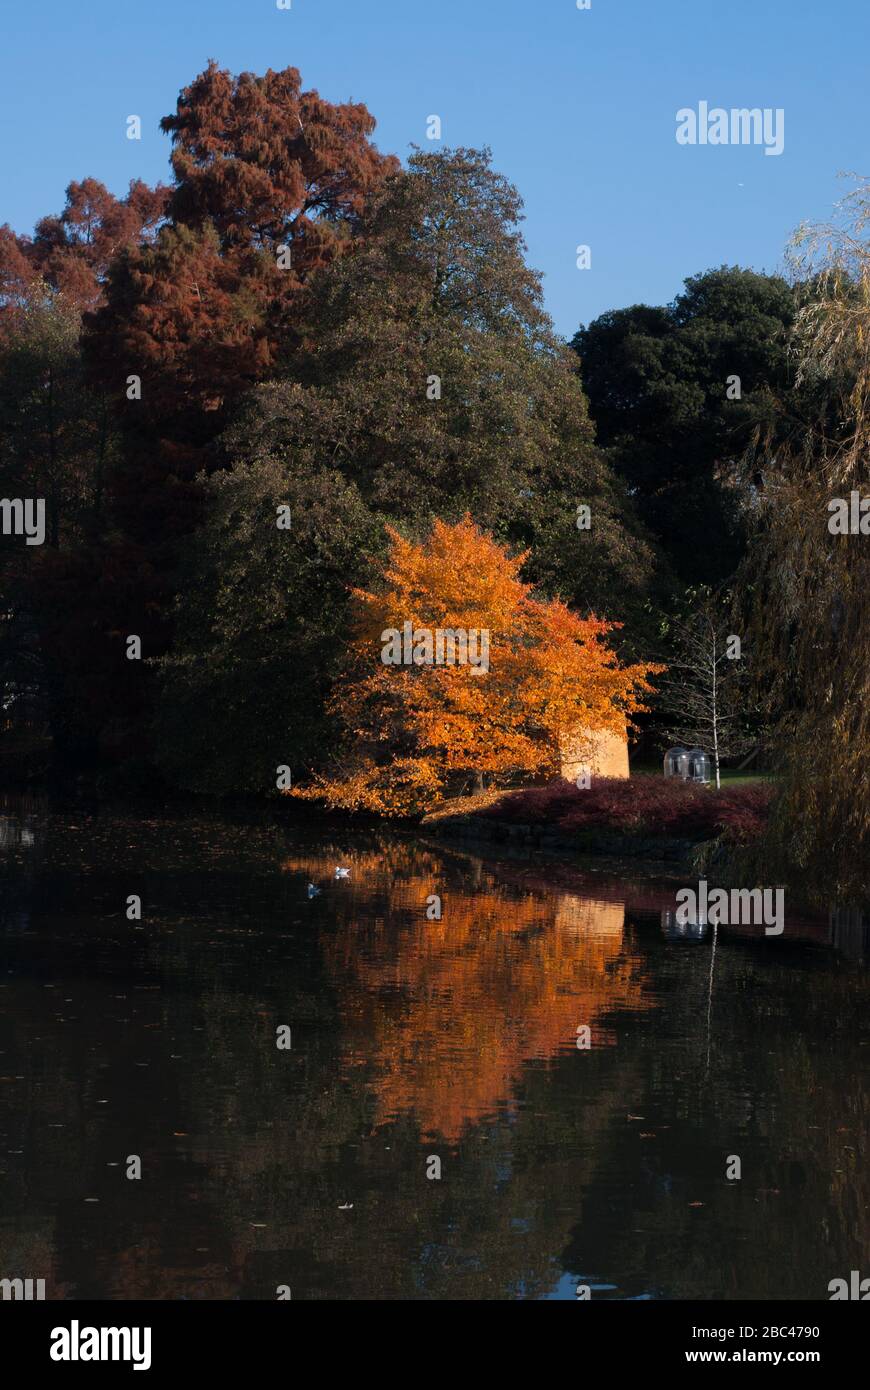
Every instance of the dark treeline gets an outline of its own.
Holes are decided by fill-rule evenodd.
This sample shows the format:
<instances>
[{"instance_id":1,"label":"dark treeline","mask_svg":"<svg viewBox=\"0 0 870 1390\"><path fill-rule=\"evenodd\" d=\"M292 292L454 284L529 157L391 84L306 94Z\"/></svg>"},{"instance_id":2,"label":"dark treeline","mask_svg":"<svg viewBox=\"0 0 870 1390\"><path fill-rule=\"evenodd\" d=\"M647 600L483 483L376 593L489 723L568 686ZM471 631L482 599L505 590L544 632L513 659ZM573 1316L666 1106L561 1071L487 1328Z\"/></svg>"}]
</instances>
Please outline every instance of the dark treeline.
<instances>
[{"instance_id":1,"label":"dark treeline","mask_svg":"<svg viewBox=\"0 0 870 1390\"><path fill-rule=\"evenodd\" d=\"M806 369L844 293L860 296L867 264L849 264L840 280L814 265L790 280L727 266L690 277L673 305L613 310L562 343L543 308L540 276L526 265L519 196L482 150L413 151L405 167L373 144L374 119L362 104L332 104L303 89L296 69L235 77L212 64L185 89L162 127L172 138L172 183L152 189L136 181L120 200L92 178L70 184L62 214L43 218L30 238L0 227L0 491L4 498L45 498L45 544L3 536L0 670L4 707L0 760L3 776L74 780L85 775L125 789L268 792L279 763L303 772L322 764L333 739L325 699L341 665L350 586L366 583L386 550L385 522L412 536L468 513L503 544L528 552L524 577L578 610L621 622L620 655L666 660L684 624L712 606L745 641L744 734L780 757L811 707L829 734L866 750L866 726L856 712L858 662L822 709L812 692L813 602L833 604L857 657L868 649L857 602L867 562L827 535L824 514L806 522L819 547L835 544L845 576L821 596L810 580L820 552L795 554L780 502L803 506L808 478L857 483L858 466L837 476L821 460L860 455L862 377L846 334ZM846 810L836 826L844 856L867 834L867 756L857 818ZM654 710L645 739L654 754L668 719ZM789 657L791 628L810 644L795 663ZM591 529L577 529L578 505L590 507ZM130 637L139 637L143 660L128 660Z\"/></svg>"}]
</instances>

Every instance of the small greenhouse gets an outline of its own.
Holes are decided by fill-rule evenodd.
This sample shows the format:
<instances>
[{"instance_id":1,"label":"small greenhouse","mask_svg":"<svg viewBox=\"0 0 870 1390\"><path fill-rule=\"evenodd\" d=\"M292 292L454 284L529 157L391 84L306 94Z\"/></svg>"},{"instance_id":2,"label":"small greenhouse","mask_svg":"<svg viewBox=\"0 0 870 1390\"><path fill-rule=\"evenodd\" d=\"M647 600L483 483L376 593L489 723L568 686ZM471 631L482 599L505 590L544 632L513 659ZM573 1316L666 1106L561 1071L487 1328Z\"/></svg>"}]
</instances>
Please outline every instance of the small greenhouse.
<instances>
[{"instance_id":1,"label":"small greenhouse","mask_svg":"<svg viewBox=\"0 0 870 1390\"><path fill-rule=\"evenodd\" d=\"M688 753L684 748L678 747L668 750L664 757L664 776L669 777L676 776L685 778L688 774Z\"/></svg>"},{"instance_id":2,"label":"small greenhouse","mask_svg":"<svg viewBox=\"0 0 870 1390\"><path fill-rule=\"evenodd\" d=\"M667 778L676 776L696 782L707 783L711 780L711 766L709 757L703 749L696 747L689 749L676 747L668 750L664 757L664 774Z\"/></svg>"},{"instance_id":3,"label":"small greenhouse","mask_svg":"<svg viewBox=\"0 0 870 1390\"><path fill-rule=\"evenodd\" d=\"M711 781L711 767L710 758L704 750L698 747L689 750L687 755L688 763L688 770L687 774L688 780L706 783Z\"/></svg>"}]
</instances>

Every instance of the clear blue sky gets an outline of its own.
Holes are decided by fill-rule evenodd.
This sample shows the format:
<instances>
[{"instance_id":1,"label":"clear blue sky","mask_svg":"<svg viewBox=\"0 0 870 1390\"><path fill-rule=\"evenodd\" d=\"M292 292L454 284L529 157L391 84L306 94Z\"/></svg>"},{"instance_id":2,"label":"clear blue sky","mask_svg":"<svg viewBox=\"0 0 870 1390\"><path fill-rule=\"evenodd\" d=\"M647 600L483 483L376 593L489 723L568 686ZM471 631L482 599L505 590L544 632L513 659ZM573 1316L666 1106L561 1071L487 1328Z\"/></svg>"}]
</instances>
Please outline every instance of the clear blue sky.
<instances>
[{"instance_id":1,"label":"clear blue sky","mask_svg":"<svg viewBox=\"0 0 870 1390\"><path fill-rule=\"evenodd\" d=\"M670 301L687 275L723 263L777 270L788 235L803 217L823 217L845 189L837 171L870 172L867 103L870 0L593 0L590 11L578 11L574 0L293 0L289 12L263 0L10 0L4 12L0 91L1 221L28 232L41 214L60 210L69 179L93 175L121 195L132 177L168 180L169 140L158 131L159 117L173 110L178 91L213 57L234 72L297 65L305 85L333 100L363 100L379 122L375 138L382 149L406 157L410 143L426 144L426 116L440 114L445 144L491 145L496 167L517 184L525 202L530 264L543 271L547 306L565 336L609 307ZM761 147L680 147L675 141L675 112L703 100L712 106L785 108L785 152L767 157ZM143 117L142 142L127 141L125 119L131 113ZM577 244L592 246L592 270L576 270Z\"/></svg>"}]
</instances>

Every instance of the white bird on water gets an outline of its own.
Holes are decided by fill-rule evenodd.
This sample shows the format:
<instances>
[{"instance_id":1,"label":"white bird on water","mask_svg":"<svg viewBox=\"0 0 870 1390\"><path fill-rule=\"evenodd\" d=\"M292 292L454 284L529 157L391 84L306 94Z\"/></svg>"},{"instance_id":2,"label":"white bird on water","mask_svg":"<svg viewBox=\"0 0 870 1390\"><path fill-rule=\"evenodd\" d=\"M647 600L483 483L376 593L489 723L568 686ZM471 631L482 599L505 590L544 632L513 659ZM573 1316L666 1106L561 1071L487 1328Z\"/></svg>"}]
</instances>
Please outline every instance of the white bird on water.
<instances>
[{"instance_id":1,"label":"white bird on water","mask_svg":"<svg viewBox=\"0 0 870 1390\"><path fill-rule=\"evenodd\" d=\"M320 894L321 890L312 883L309 883L307 889L308 898L311 899Z\"/></svg>"},{"instance_id":2,"label":"white bird on water","mask_svg":"<svg viewBox=\"0 0 870 1390\"><path fill-rule=\"evenodd\" d=\"M334 873L334 876L336 880L350 877L350 869L345 867L336 866Z\"/></svg>"}]
</instances>

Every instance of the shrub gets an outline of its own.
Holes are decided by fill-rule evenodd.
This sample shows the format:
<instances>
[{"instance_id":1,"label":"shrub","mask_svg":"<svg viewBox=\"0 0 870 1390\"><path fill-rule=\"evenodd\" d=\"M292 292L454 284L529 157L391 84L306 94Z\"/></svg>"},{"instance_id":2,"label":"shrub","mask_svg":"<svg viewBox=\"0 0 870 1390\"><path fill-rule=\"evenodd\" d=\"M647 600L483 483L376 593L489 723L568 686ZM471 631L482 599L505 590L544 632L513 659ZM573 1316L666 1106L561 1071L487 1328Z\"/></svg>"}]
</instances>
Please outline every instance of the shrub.
<instances>
[{"instance_id":1,"label":"shrub","mask_svg":"<svg viewBox=\"0 0 870 1390\"><path fill-rule=\"evenodd\" d=\"M740 842L758 835L764 829L774 788L764 783L732 788L718 793L698 784L655 776L640 775L629 779L597 779L589 789L580 790L572 783L560 778L546 786L508 795L480 813L484 816L512 823L543 825L566 831L601 829L709 840L722 833Z\"/></svg>"},{"instance_id":2,"label":"shrub","mask_svg":"<svg viewBox=\"0 0 870 1390\"><path fill-rule=\"evenodd\" d=\"M746 842L761 835L765 830L770 813L774 790L772 783L756 783L741 787L733 787L719 793L715 800L717 829L735 841Z\"/></svg>"}]
</instances>

